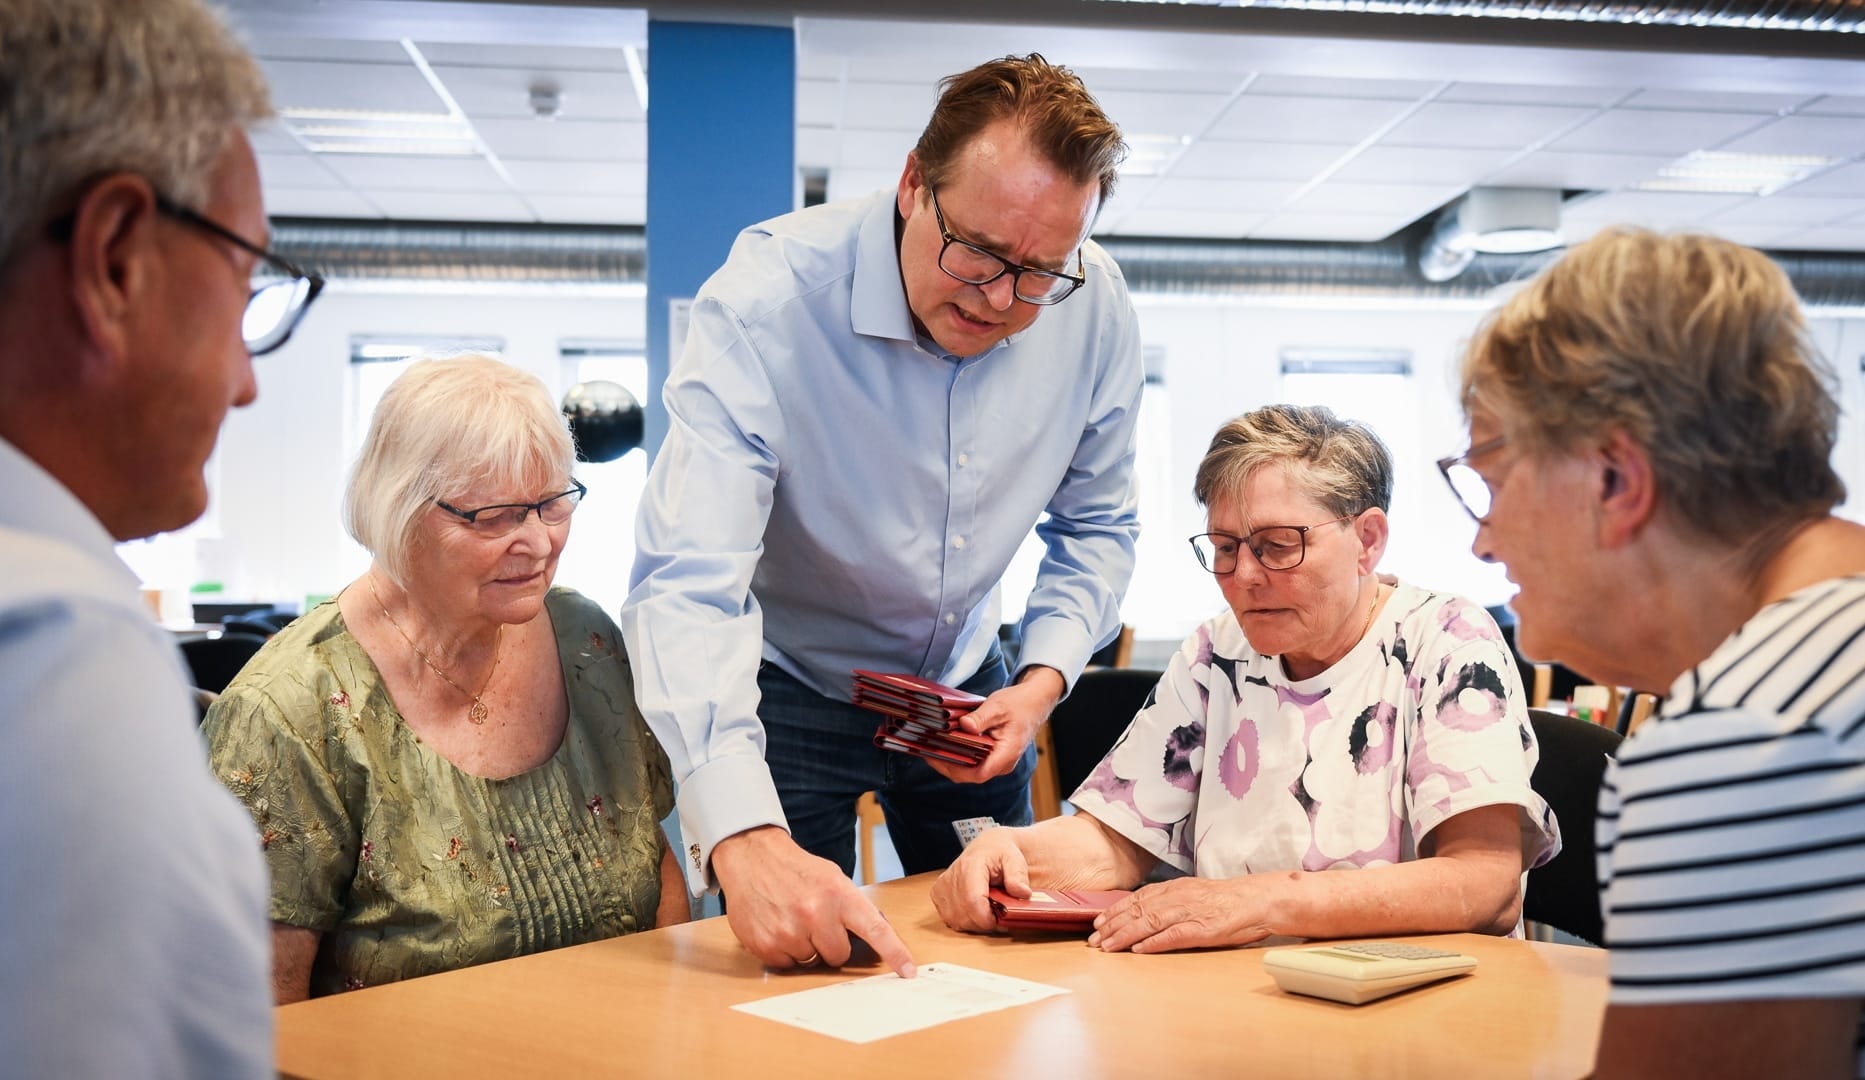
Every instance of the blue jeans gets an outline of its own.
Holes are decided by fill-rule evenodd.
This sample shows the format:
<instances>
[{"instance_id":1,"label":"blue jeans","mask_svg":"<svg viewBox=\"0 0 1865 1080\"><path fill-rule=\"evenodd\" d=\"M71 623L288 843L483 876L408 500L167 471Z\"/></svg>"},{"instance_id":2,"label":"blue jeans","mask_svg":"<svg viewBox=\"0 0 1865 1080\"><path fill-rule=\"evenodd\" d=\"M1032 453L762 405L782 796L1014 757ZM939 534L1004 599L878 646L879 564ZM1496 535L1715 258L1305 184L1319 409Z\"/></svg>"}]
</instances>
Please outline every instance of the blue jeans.
<instances>
[{"instance_id":1,"label":"blue jeans","mask_svg":"<svg viewBox=\"0 0 1865 1080\"><path fill-rule=\"evenodd\" d=\"M856 844L856 803L863 792L876 791L890 836L906 874L943 869L956 859L962 847L952 822L987 815L1001 825L1028 825L1032 819L1028 786L1036 765L1033 744L1011 772L977 785L949 781L917 757L876 748L871 741L882 718L877 714L818 694L776 666L766 662L757 676L762 698L759 713L767 734L766 756L793 838L804 850L837 863L846 874L854 874ZM1005 685L1009 678L1002 657L994 650L977 674L960 687L984 695Z\"/></svg>"}]
</instances>

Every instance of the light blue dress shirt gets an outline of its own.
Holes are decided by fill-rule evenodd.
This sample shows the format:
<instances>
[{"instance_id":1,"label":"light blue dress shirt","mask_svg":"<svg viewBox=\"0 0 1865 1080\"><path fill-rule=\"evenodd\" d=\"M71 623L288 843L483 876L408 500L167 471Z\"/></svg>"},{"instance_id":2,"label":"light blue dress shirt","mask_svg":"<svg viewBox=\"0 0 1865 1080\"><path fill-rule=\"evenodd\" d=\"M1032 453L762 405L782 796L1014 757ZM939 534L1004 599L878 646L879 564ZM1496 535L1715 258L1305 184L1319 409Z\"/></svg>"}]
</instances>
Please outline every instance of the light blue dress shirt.
<instances>
[{"instance_id":1,"label":"light blue dress shirt","mask_svg":"<svg viewBox=\"0 0 1865 1080\"><path fill-rule=\"evenodd\" d=\"M684 352L663 389L671 429L651 469L637 524L638 554L620 621L636 674L639 706L669 754L676 774L687 870L696 892L706 887L713 843L752 827L786 824L763 754L756 670L767 659L825 696L848 700L852 668L908 671L952 685L971 676L989 654L999 623L998 582L1033 524L1048 548L1024 620L1020 665L1053 667L1071 684L1095 648L1119 632L1119 603L1131 575L1137 527L1132 459L1143 380L1137 320L1118 267L1095 243L1084 245L1086 286L1020 333L975 358L954 357L915 331L899 272L892 191L778 217L741 232L724 266L703 285L692 307Z\"/></svg>"},{"instance_id":2,"label":"light blue dress shirt","mask_svg":"<svg viewBox=\"0 0 1865 1080\"><path fill-rule=\"evenodd\" d=\"M0 905L8 924L0 936L0 1075L25 1077L210 1078L273 1076L271 947L266 868L252 820L210 772L182 662L172 636L148 617L135 577L116 555L106 529L76 497L8 441L0 441L0 625L0 867Z\"/></svg>"}]
</instances>

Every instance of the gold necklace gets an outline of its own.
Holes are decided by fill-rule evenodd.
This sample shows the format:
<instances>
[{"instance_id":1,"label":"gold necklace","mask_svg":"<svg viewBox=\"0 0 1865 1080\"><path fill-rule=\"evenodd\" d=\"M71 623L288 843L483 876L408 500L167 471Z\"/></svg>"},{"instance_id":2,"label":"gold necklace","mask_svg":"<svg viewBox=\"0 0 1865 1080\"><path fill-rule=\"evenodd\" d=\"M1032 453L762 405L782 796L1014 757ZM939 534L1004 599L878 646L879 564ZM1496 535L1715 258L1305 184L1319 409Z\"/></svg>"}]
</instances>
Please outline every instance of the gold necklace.
<instances>
[{"instance_id":1,"label":"gold necklace","mask_svg":"<svg viewBox=\"0 0 1865 1080\"><path fill-rule=\"evenodd\" d=\"M1372 603L1369 607L1369 611L1359 639L1364 639L1369 630L1379 605L1380 593L1383 587L1380 583L1376 583L1374 598Z\"/></svg>"},{"instance_id":2,"label":"gold necklace","mask_svg":"<svg viewBox=\"0 0 1865 1080\"><path fill-rule=\"evenodd\" d=\"M471 692L448 676L409 636L389 612L372 581L369 581L370 590L385 618L421 660L438 676L451 687L461 694L471 698L473 703L469 712L469 718L474 725L483 725L489 716L489 709L482 699L482 695L489 686L498 666L503 624L499 625L495 639L494 656L492 666L478 694Z\"/></svg>"}]
</instances>

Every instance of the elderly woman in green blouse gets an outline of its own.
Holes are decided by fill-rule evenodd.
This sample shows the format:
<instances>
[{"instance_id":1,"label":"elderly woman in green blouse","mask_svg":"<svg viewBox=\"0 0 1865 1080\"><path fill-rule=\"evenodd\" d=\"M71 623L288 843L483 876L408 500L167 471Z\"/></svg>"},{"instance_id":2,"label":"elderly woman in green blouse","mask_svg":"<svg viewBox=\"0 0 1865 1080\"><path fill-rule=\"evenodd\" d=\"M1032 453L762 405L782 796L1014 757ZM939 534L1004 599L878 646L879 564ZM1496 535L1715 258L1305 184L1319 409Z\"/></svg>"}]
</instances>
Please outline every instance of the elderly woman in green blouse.
<instances>
[{"instance_id":1,"label":"elderly woman in green blouse","mask_svg":"<svg viewBox=\"0 0 1865 1080\"><path fill-rule=\"evenodd\" d=\"M538 379L489 357L465 357L413 364L383 397L350 481L345 508L349 531L375 558L367 573L272 639L231 684L204 721L214 770L254 816L271 869L275 989L281 1003L609 937L689 918L679 865L658 825L674 800L668 760L634 706L631 671L616 628L595 603L551 583L583 486L570 477L574 446L562 418Z\"/></svg>"}]
</instances>

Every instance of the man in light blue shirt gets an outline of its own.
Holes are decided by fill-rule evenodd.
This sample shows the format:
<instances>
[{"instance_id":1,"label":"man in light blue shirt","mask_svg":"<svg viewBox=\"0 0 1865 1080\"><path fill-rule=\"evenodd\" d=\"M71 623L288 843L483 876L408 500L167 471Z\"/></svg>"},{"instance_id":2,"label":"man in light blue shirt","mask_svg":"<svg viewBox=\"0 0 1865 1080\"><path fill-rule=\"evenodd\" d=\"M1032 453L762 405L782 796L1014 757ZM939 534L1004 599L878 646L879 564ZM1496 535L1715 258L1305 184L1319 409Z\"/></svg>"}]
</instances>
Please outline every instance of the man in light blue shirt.
<instances>
[{"instance_id":1,"label":"man in light blue shirt","mask_svg":"<svg viewBox=\"0 0 1865 1080\"><path fill-rule=\"evenodd\" d=\"M907 872L945 867L960 849L953 821L980 816L1027 824L1034 733L1098 646L1116 635L1137 532L1132 462L1142 377L1136 318L1117 267L1087 236L1126 149L1119 133L1072 73L1034 56L994 61L950 79L895 191L787 215L748 228L694 302L685 349L664 390L671 428L652 469L638 524L639 553L621 623L636 672L639 704L675 763L688 871L696 892L720 884L740 942L772 967L847 960L854 932L904 975L913 961L875 909L850 883L857 795L876 789ZM878 717L849 704L853 668L902 671L990 695L964 724L997 739L989 759L970 769L882 752L871 744ZM1033 525L1048 549L1027 607L1014 679L997 648L999 578Z\"/></svg>"},{"instance_id":2,"label":"man in light blue shirt","mask_svg":"<svg viewBox=\"0 0 1865 1080\"><path fill-rule=\"evenodd\" d=\"M252 821L209 771L183 666L171 635L153 621L113 543L184 527L206 508L204 469L226 412L256 398L252 356L281 344L318 287L263 250L267 234L257 163L244 129L272 114L263 73L215 15L197 0L0 0L0 493L0 867L0 1073L25 1077L268 1077L274 1074L266 870ZM278 286L253 294L252 276L265 267Z\"/></svg>"}]
</instances>

